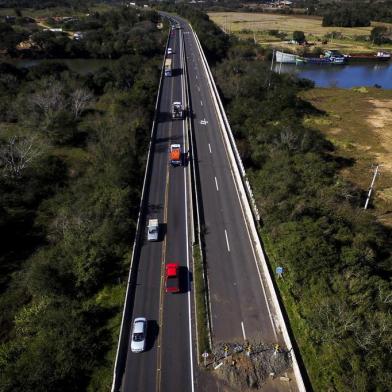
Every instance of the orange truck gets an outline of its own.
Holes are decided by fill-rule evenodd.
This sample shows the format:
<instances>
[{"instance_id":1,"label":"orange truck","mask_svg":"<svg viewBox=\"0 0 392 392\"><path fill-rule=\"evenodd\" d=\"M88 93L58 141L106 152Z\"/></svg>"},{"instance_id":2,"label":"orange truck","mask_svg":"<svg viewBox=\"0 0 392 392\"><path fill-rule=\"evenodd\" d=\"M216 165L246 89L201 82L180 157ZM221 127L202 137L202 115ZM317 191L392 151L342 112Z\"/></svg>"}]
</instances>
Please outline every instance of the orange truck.
<instances>
[{"instance_id":1,"label":"orange truck","mask_svg":"<svg viewBox=\"0 0 392 392\"><path fill-rule=\"evenodd\" d=\"M172 144L170 147L170 162L173 166L177 166L181 165L181 159L182 155L181 150L181 145L179 144Z\"/></svg>"}]
</instances>

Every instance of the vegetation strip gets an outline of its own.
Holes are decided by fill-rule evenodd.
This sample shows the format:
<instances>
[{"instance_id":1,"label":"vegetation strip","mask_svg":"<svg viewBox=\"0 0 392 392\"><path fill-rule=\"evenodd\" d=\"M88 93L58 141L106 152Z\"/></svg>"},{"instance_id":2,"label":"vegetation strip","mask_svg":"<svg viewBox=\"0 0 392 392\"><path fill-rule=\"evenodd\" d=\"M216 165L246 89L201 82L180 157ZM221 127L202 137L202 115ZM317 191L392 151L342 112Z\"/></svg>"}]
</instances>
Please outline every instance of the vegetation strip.
<instances>
[{"instance_id":1,"label":"vegetation strip","mask_svg":"<svg viewBox=\"0 0 392 392\"><path fill-rule=\"evenodd\" d=\"M131 248L129 240L133 237L139 206L140 195L163 50L166 38L156 26L157 13L115 7L108 13L96 13L85 19L91 22L88 33L108 44L121 28L121 39L126 39L129 44L114 48L106 47L107 54L119 59L87 76L75 73L61 63L46 63L27 69L19 69L8 64L0 64L0 152L0 179L1 197L0 228L3 239L0 252L1 283L0 387L1 391L40 390L107 391L110 387ZM110 29L114 35L105 34Z\"/></svg>"}]
</instances>

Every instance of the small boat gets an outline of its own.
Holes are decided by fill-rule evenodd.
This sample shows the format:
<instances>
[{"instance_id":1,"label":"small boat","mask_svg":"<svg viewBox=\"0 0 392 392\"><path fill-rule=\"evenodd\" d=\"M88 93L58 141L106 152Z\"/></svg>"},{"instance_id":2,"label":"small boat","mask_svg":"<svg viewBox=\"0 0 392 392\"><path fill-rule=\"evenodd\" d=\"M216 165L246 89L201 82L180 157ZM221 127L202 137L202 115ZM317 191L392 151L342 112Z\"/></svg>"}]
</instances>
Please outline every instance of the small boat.
<instances>
[{"instance_id":1,"label":"small boat","mask_svg":"<svg viewBox=\"0 0 392 392\"><path fill-rule=\"evenodd\" d=\"M320 57L304 57L303 59L304 63L311 64L331 64L332 62L330 58Z\"/></svg>"},{"instance_id":2,"label":"small boat","mask_svg":"<svg viewBox=\"0 0 392 392\"><path fill-rule=\"evenodd\" d=\"M295 64L297 59L299 56L294 54L281 52L282 51L275 51L275 56L276 62L281 63L291 63Z\"/></svg>"},{"instance_id":3,"label":"small boat","mask_svg":"<svg viewBox=\"0 0 392 392\"><path fill-rule=\"evenodd\" d=\"M346 58L348 62L365 62L370 61L368 62L375 61L389 61L391 58L391 53L380 51L375 54L357 54L345 55L345 59Z\"/></svg>"},{"instance_id":4,"label":"small boat","mask_svg":"<svg viewBox=\"0 0 392 392\"><path fill-rule=\"evenodd\" d=\"M337 50L327 50L326 52L325 50L324 56L325 58L329 58L330 59L332 64L343 64L346 62L346 58Z\"/></svg>"},{"instance_id":5,"label":"small boat","mask_svg":"<svg viewBox=\"0 0 392 392\"><path fill-rule=\"evenodd\" d=\"M330 59L332 64L336 64L340 65L345 64L346 60L343 56L341 57L331 57Z\"/></svg>"}]
</instances>

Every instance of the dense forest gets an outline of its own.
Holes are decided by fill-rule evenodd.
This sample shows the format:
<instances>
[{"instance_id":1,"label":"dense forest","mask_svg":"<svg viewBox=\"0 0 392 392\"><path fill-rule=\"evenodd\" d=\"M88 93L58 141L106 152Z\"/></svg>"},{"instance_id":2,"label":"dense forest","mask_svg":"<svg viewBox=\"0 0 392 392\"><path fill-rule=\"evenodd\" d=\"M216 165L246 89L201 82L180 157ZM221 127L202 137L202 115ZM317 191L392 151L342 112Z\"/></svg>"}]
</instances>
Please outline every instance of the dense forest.
<instances>
[{"instance_id":1,"label":"dense forest","mask_svg":"<svg viewBox=\"0 0 392 392\"><path fill-rule=\"evenodd\" d=\"M45 25L55 29L60 29L64 31L51 31L47 28L43 29L23 15L9 21L0 21L0 50L4 50L10 57L45 58L117 58L127 54L132 55L153 56L157 53L156 42L160 33L156 28L159 15L152 11L145 11L139 15L135 12L130 12L126 7L121 11L95 12L58 21L53 18L46 18ZM68 35L79 31L80 38L74 39ZM24 40L27 48L21 49L17 46Z\"/></svg>"},{"instance_id":2,"label":"dense forest","mask_svg":"<svg viewBox=\"0 0 392 392\"><path fill-rule=\"evenodd\" d=\"M248 176L251 182L262 218L262 235L272 267L277 260L286 269L285 278L277 282L314 391L392 391L392 363L390 359L392 348L391 280L392 276L391 231L378 223L371 212L363 210L365 190L358 189L339 176L339 169L350 167L350 160L334 155L334 147L318 132L304 126L303 118L308 113L318 113L309 104L300 100L297 95L301 90L312 87L312 83L289 75L270 74L269 63L257 59L269 55L251 41L240 41L233 37L228 38L211 23L205 14L188 7L180 7L177 11L191 21L214 65L213 69Z\"/></svg>"},{"instance_id":3,"label":"dense forest","mask_svg":"<svg viewBox=\"0 0 392 392\"><path fill-rule=\"evenodd\" d=\"M300 7L306 9L309 14L324 16L324 26L342 26L346 27L359 26L368 26L367 21L379 21L392 23L392 0L381 0L377 1L369 0L298 0L294 1L295 7Z\"/></svg>"},{"instance_id":4,"label":"dense forest","mask_svg":"<svg viewBox=\"0 0 392 392\"><path fill-rule=\"evenodd\" d=\"M86 7L90 4L98 1L91 0L83 1L83 3L77 0L0 0L0 8L15 8L13 7L41 9L60 6L63 7L71 7L74 9L87 9Z\"/></svg>"},{"instance_id":5,"label":"dense forest","mask_svg":"<svg viewBox=\"0 0 392 392\"><path fill-rule=\"evenodd\" d=\"M119 10L93 17L106 25L128 34L128 39L149 47L149 51L123 55L107 67L86 75L75 74L62 63L43 63L28 69L20 69L4 63L0 64L0 268L0 391L108 391L110 387L130 257L131 247L140 200L141 187L166 34L156 29L150 34L158 15L127 9ZM112 43L101 36L101 45Z\"/></svg>"}]
</instances>

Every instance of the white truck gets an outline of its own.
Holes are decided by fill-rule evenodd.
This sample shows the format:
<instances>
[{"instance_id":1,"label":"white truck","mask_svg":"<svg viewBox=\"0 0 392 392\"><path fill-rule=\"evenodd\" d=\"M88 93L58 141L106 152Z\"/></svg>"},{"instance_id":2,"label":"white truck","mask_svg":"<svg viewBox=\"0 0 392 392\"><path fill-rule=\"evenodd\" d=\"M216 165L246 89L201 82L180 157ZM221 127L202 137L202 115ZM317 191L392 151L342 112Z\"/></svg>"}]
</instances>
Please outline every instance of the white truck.
<instances>
[{"instance_id":1,"label":"white truck","mask_svg":"<svg viewBox=\"0 0 392 392\"><path fill-rule=\"evenodd\" d=\"M172 105L172 119L183 119L184 115L184 109L181 102L173 102Z\"/></svg>"},{"instance_id":2,"label":"white truck","mask_svg":"<svg viewBox=\"0 0 392 392\"><path fill-rule=\"evenodd\" d=\"M147 229L147 240L150 241L158 241L159 235L159 224L158 219L149 219Z\"/></svg>"}]
</instances>

